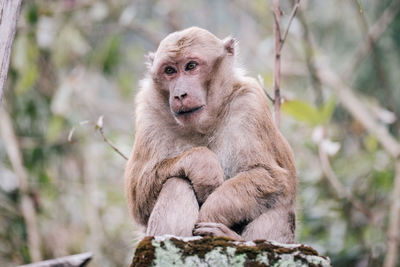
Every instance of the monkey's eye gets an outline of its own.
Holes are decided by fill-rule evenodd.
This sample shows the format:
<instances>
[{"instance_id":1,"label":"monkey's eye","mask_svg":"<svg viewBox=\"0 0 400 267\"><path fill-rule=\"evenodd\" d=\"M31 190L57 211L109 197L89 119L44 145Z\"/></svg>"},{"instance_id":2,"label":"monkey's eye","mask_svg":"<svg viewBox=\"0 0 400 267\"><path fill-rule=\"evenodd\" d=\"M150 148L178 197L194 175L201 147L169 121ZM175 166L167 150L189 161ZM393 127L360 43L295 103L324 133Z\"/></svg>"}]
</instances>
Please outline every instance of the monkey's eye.
<instances>
[{"instance_id":1,"label":"monkey's eye","mask_svg":"<svg viewBox=\"0 0 400 267\"><path fill-rule=\"evenodd\" d=\"M190 61L187 65L186 64L185 71L189 71L194 69L198 64L198 63L194 61Z\"/></svg>"},{"instance_id":2,"label":"monkey's eye","mask_svg":"<svg viewBox=\"0 0 400 267\"><path fill-rule=\"evenodd\" d=\"M167 75L171 75L175 73L176 73L176 71L173 67L169 66L167 66L164 71Z\"/></svg>"}]
</instances>

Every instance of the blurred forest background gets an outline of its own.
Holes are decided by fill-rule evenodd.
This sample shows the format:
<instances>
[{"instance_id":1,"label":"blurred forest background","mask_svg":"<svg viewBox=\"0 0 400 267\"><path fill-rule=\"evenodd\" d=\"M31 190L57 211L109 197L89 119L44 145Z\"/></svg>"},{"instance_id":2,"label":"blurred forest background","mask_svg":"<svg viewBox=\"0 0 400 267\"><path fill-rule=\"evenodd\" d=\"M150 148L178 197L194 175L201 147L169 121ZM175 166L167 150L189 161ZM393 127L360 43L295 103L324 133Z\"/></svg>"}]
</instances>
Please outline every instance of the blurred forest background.
<instances>
[{"instance_id":1,"label":"blurred forest background","mask_svg":"<svg viewBox=\"0 0 400 267\"><path fill-rule=\"evenodd\" d=\"M0 266L10 266L88 251L94 252L94 262L89 266L125 266L130 262L138 237L126 206L123 187L123 172L126 161L104 142L98 126L102 126L105 135L124 155L129 155L134 141L134 97L145 70L144 57L147 52L155 50L160 40L171 32L195 25L206 28L222 39L231 34L239 41L241 62L252 77L260 77L266 90L272 95L274 48L272 1L264 0L205 1L139 0L98 1L94 0L23 0L4 97L0 136ZM400 195L395 195L396 159L400 154L400 4L398 0L302 0L282 51L281 93L286 101L282 104L281 130L294 149L299 179L297 240L315 247L319 252L330 257L334 266L381 266L388 251L388 243L399 243L395 201L400 202ZM286 28L294 2L282 0L281 31ZM34 205L34 213L26 214L23 199ZM12 156L22 153L22 162ZM102 125L95 126L103 115Z\"/></svg>"}]
</instances>

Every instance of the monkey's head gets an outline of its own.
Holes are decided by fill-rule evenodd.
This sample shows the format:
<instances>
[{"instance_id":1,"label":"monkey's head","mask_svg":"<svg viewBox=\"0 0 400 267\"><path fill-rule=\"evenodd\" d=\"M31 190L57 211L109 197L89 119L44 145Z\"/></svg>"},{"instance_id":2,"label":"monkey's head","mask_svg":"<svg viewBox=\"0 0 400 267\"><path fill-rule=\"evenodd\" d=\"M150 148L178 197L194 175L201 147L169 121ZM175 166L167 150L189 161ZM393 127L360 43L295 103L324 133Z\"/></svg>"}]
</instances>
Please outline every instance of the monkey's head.
<instances>
[{"instance_id":1,"label":"monkey's head","mask_svg":"<svg viewBox=\"0 0 400 267\"><path fill-rule=\"evenodd\" d=\"M221 40L206 30L194 27L185 30L173 33L167 36L160 44L156 52L149 55L149 69L156 89L164 99L172 115L178 124L188 129L203 133L207 131L210 126L214 124L220 112L227 97L232 89L232 81L234 77L234 52L235 42L233 38L228 38Z\"/></svg>"}]
</instances>

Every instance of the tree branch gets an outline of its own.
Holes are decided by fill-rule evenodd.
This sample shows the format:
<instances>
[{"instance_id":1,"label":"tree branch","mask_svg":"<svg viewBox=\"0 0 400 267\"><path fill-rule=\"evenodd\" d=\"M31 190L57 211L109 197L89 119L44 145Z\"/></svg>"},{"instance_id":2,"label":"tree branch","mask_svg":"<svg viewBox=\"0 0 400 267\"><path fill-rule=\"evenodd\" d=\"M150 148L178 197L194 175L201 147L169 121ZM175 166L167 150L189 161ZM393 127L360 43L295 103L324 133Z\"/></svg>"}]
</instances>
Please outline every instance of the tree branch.
<instances>
[{"instance_id":1,"label":"tree branch","mask_svg":"<svg viewBox=\"0 0 400 267\"><path fill-rule=\"evenodd\" d=\"M280 85L281 63L280 58L281 44L280 19L281 14L280 5L280 0L273 0L273 4L274 26L275 46L274 67L274 111L275 124L278 129L280 128L280 106L281 102L280 91Z\"/></svg>"},{"instance_id":2,"label":"tree branch","mask_svg":"<svg viewBox=\"0 0 400 267\"><path fill-rule=\"evenodd\" d=\"M274 86L274 96L273 100L274 106L274 118L275 124L278 129L280 128L280 112L281 100L280 87L281 65L281 50L286 39L292 22L299 6L300 0L296 0L295 5L291 13L287 27L282 37L280 29L280 21L281 13L280 4L280 0L273 0L273 6L274 28L275 47L274 54ZM271 97L268 98L272 99Z\"/></svg>"},{"instance_id":3,"label":"tree branch","mask_svg":"<svg viewBox=\"0 0 400 267\"><path fill-rule=\"evenodd\" d=\"M16 26L20 11L21 0L2 0L0 8L0 106L2 100L3 92L5 85L7 77L9 66L12 48L16 30Z\"/></svg>"},{"instance_id":4,"label":"tree branch","mask_svg":"<svg viewBox=\"0 0 400 267\"><path fill-rule=\"evenodd\" d=\"M103 138L104 141L116 152L125 159L128 160L128 157L122 153L119 149L114 146L111 142L105 135L103 129L103 127L99 127L98 129Z\"/></svg>"}]
</instances>

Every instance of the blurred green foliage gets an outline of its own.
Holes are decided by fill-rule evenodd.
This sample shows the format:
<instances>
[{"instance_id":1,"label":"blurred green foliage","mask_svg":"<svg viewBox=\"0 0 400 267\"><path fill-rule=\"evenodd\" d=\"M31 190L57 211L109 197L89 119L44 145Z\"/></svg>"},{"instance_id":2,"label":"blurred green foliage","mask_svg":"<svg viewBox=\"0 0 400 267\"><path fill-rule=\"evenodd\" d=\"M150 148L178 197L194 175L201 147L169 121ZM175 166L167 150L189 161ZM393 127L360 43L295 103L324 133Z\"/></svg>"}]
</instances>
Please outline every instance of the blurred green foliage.
<instances>
[{"instance_id":1,"label":"blurred green foliage","mask_svg":"<svg viewBox=\"0 0 400 267\"><path fill-rule=\"evenodd\" d=\"M265 80L265 88L272 87L273 59L273 20L270 1L219 0L215 1L120 0L116 1L72 0L53 1L45 0L30 0L23 3L3 105L11 115L29 177L30 196L35 202L42 245L41 250L46 259L91 250L95 255L93 266L126 266L132 256L132 250L139 237L127 210L123 191L123 172L125 160L108 147L92 126L103 114L105 134L127 155L132 147L134 132L133 114L135 93L145 70L144 53L156 50L158 41L172 31L194 25L207 28L221 38L232 35L240 41L240 60L255 78L259 73ZM310 245L331 258L334 266L381 266L385 253L385 235L394 176L393 161L381 147L376 138L368 133L338 102L335 91L319 86L307 62L322 54L339 74L354 57L355 48L366 39L360 24L360 15L364 16L370 26L376 21L392 1L323 1L311 0L302 2L301 14L305 18L307 29L320 49L315 51L305 36L306 29L296 16L282 51L282 94L286 100L282 106L281 129L293 148L297 164L299 183L297 240ZM391 116L400 117L400 75L400 16L398 15L375 45L375 50L360 61L347 82L399 141L400 120L390 120ZM30 262L26 228L18 206L20 198L16 174L6 153L7 144L0 139L0 266L12 266ZM366 206L371 214L369 219L345 199L339 197L326 178L320 165L317 143L323 140L335 148L330 155L331 165L341 183L360 201ZM286 25L293 1L282 0L282 24ZM75 130L69 143L68 138L73 126Z\"/></svg>"},{"instance_id":2,"label":"blurred green foliage","mask_svg":"<svg viewBox=\"0 0 400 267\"><path fill-rule=\"evenodd\" d=\"M292 100L286 101L281 105L281 109L285 112L293 117L297 120L308 124L312 126L322 125L328 123L331 118L332 117L336 102L333 96L329 101L319 108L314 107L305 101L299 100Z\"/></svg>"}]
</instances>

